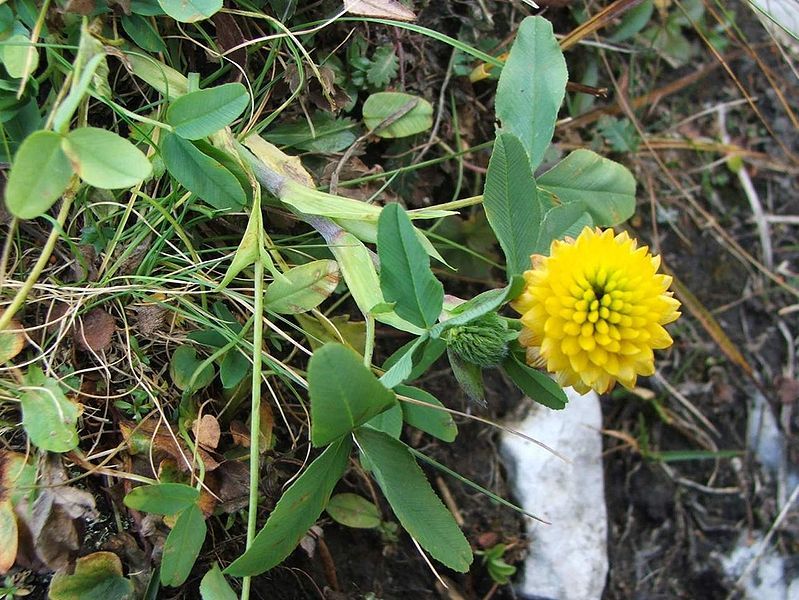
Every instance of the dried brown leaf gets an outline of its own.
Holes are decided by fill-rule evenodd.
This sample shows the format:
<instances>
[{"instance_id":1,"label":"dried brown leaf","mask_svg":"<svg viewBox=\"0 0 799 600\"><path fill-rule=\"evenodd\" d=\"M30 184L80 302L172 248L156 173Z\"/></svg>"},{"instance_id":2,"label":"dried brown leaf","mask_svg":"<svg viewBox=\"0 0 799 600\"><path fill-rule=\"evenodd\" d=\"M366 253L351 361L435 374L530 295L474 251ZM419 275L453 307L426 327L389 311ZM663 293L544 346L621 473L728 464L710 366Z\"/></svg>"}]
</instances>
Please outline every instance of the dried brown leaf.
<instances>
[{"instance_id":1,"label":"dried brown leaf","mask_svg":"<svg viewBox=\"0 0 799 600\"><path fill-rule=\"evenodd\" d=\"M242 421L235 420L230 423L230 432L234 444L240 446L247 448L250 446L250 430Z\"/></svg>"},{"instance_id":2,"label":"dried brown leaf","mask_svg":"<svg viewBox=\"0 0 799 600\"><path fill-rule=\"evenodd\" d=\"M225 52L233 48L238 49L226 55L227 58L240 66L242 70L246 69L248 56L246 46L243 46L247 41L241 29L233 16L225 12L217 12L212 18L216 31L216 38L220 48ZM242 77L242 72L237 69L233 69L232 76L232 81L240 81Z\"/></svg>"},{"instance_id":3,"label":"dried brown leaf","mask_svg":"<svg viewBox=\"0 0 799 600\"><path fill-rule=\"evenodd\" d=\"M79 346L86 350L93 352L98 353L108 348L111 344L116 328L116 322L112 315L101 308L95 308L78 320L75 326L74 337Z\"/></svg>"},{"instance_id":4,"label":"dried brown leaf","mask_svg":"<svg viewBox=\"0 0 799 600\"><path fill-rule=\"evenodd\" d=\"M416 19L415 13L396 0L344 0L344 6L346 11L353 14L404 21L412 21Z\"/></svg>"},{"instance_id":5,"label":"dried brown leaf","mask_svg":"<svg viewBox=\"0 0 799 600\"><path fill-rule=\"evenodd\" d=\"M212 449L216 449L219 443L221 434L220 426L216 418L209 414L204 414L202 418L194 421L193 431L195 438L200 445Z\"/></svg>"},{"instance_id":6,"label":"dried brown leaf","mask_svg":"<svg viewBox=\"0 0 799 600\"><path fill-rule=\"evenodd\" d=\"M149 337L164 330L166 326L168 311L161 306L154 304L148 304L132 308L135 314L133 321L140 334L145 337Z\"/></svg>"},{"instance_id":7,"label":"dried brown leaf","mask_svg":"<svg viewBox=\"0 0 799 600\"><path fill-rule=\"evenodd\" d=\"M68 0L64 8L64 12L78 14L84 16L89 16L96 8L95 0Z\"/></svg>"},{"instance_id":8,"label":"dried brown leaf","mask_svg":"<svg viewBox=\"0 0 799 600\"><path fill-rule=\"evenodd\" d=\"M249 470L246 463L237 461L227 461L221 465L219 469L215 472L219 479L219 485L217 493L221 503L221 508L228 513L232 513L245 507L248 503L249 481Z\"/></svg>"},{"instance_id":9,"label":"dried brown leaf","mask_svg":"<svg viewBox=\"0 0 799 600\"><path fill-rule=\"evenodd\" d=\"M20 546L16 562L21 566L41 572L53 571L65 567L74 560L82 546L84 525L83 519L94 520L98 517L93 496L88 492L64 484L68 477L59 456L51 454L43 461L39 482L42 487L31 509L25 501L20 502L15 508L18 521Z\"/></svg>"},{"instance_id":10,"label":"dried brown leaf","mask_svg":"<svg viewBox=\"0 0 799 600\"><path fill-rule=\"evenodd\" d=\"M16 518L10 498L0 501L0 575L4 575L13 565L16 559L18 546L18 530Z\"/></svg>"},{"instance_id":11,"label":"dried brown leaf","mask_svg":"<svg viewBox=\"0 0 799 600\"><path fill-rule=\"evenodd\" d=\"M23 328L20 322L15 319L11 319L6 329L0 332L0 365L4 364L14 358L21 352L25 345L26 341ZM4 313L0 310L0 316Z\"/></svg>"},{"instance_id":12,"label":"dried brown leaf","mask_svg":"<svg viewBox=\"0 0 799 600\"><path fill-rule=\"evenodd\" d=\"M128 446L129 453L133 455L152 452L156 460L167 456L173 458L177 467L182 471L187 471L192 462L193 454L184 441L177 437L179 441L177 445L175 439L163 426L157 427L156 421L145 421L138 425L132 421L120 421L119 425L121 433ZM202 448L198 448L198 454L205 466L206 471L212 471L219 467L219 462L207 451Z\"/></svg>"}]
</instances>

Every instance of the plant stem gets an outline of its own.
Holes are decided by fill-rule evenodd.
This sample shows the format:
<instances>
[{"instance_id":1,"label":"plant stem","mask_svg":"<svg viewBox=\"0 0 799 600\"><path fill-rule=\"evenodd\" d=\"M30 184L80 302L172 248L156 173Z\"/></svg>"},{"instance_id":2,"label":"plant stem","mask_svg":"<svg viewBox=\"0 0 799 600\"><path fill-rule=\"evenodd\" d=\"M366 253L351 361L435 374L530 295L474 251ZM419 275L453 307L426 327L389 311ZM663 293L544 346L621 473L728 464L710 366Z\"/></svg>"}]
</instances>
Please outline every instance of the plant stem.
<instances>
[{"instance_id":1,"label":"plant stem","mask_svg":"<svg viewBox=\"0 0 799 600\"><path fill-rule=\"evenodd\" d=\"M366 314L366 335L364 353L364 365L370 369L372 360L375 338L375 318L370 314Z\"/></svg>"},{"instance_id":2,"label":"plant stem","mask_svg":"<svg viewBox=\"0 0 799 600\"><path fill-rule=\"evenodd\" d=\"M21 288L17 292L11 303L0 316L0 331L4 330L8 325L15 314L23 305L42 272L49 261L64 224L74 198L74 190L70 189L64 194L61 207L56 219L56 224L51 231L39 257Z\"/></svg>"},{"instance_id":3,"label":"plant stem","mask_svg":"<svg viewBox=\"0 0 799 600\"><path fill-rule=\"evenodd\" d=\"M483 195L478 195L467 198L455 200L450 202L429 206L427 210L455 210L483 203Z\"/></svg>"},{"instance_id":4,"label":"plant stem","mask_svg":"<svg viewBox=\"0 0 799 600\"><path fill-rule=\"evenodd\" d=\"M254 262L254 300L253 335L253 365L251 397L250 456L250 466L248 514L246 542L246 549L250 548L255 537L257 521L257 511L259 494L260 432L261 375L263 332L263 296L264 266L260 258ZM248 575L242 582L241 600L249 600L251 579Z\"/></svg>"}]
</instances>

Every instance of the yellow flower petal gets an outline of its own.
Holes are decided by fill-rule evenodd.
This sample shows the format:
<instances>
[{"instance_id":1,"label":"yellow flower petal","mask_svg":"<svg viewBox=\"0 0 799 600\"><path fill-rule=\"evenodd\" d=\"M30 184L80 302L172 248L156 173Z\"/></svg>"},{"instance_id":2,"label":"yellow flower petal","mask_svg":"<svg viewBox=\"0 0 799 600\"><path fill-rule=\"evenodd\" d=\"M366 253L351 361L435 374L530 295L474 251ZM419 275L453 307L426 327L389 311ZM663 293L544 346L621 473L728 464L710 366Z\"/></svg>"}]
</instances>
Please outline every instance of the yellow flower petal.
<instances>
[{"instance_id":1,"label":"yellow flower petal","mask_svg":"<svg viewBox=\"0 0 799 600\"><path fill-rule=\"evenodd\" d=\"M549 257L531 256L533 268L524 274L526 288L512 306L521 314L522 332L518 341L527 348L527 360L533 367L545 365L561 385L570 385L583 394L591 388L602 394L618 382L631 389L638 377L654 374L654 349L665 349L674 342L663 326L680 317L680 304L668 289L673 278L659 273L660 257L651 255L647 246L641 246L625 232L615 235L612 230L593 229L586 227L577 238L552 242Z\"/></svg>"}]
</instances>

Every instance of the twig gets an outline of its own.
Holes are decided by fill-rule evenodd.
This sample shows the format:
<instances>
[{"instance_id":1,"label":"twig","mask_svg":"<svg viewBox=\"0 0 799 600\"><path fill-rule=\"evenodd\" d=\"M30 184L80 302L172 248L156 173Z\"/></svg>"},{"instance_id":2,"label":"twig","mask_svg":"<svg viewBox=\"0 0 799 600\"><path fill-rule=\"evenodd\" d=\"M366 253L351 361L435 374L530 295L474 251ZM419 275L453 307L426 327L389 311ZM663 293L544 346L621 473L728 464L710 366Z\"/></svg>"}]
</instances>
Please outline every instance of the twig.
<instances>
[{"instance_id":1,"label":"twig","mask_svg":"<svg viewBox=\"0 0 799 600\"><path fill-rule=\"evenodd\" d=\"M465 521L451 492L441 476L440 475L435 477L436 484L441 494L443 500L447 507L450 511L459 527L463 527Z\"/></svg>"},{"instance_id":2,"label":"twig","mask_svg":"<svg viewBox=\"0 0 799 600\"><path fill-rule=\"evenodd\" d=\"M749 202L758 230L763 256L763 264L768 270L773 270L773 252L771 242L768 222L766 221L764 211L757 192L747 171L743 164L737 171L738 179ZM722 142L726 144L730 144L730 137L726 127L726 107L722 105L718 111L718 118L719 126Z\"/></svg>"}]
</instances>

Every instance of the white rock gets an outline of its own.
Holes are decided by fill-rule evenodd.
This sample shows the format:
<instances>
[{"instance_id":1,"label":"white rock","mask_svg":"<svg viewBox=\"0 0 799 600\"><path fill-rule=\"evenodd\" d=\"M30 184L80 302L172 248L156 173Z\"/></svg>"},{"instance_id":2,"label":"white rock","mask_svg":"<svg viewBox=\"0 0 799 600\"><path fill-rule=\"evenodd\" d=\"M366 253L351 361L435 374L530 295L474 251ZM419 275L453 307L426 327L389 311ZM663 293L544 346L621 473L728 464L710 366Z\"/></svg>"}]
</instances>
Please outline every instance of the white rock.
<instances>
[{"instance_id":1,"label":"white rock","mask_svg":"<svg viewBox=\"0 0 799 600\"><path fill-rule=\"evenodd\" d=\"M799 588L796 584L798 580L786 581L785 572L784 558L772 548L762 549L762 535L755 531L753 539L746 533L741 535L735 548L729 556L723 558L721 562L726 573L731 579L736 580L744 573L751 562L756 559L754 566L744 575L741 584L744 600L797 600L797 595Z\"/></svg>"},{"instance_id":2,"label":"white rock","mask_svg":"<svg viewBox=\"0 0 799 600\"><path fill-rule=\"evenodd\" d=\"M607 551L607 526L602 459L601 412L598 396L593 392L582 396L568 388L569 403L564 410L557 411L536 405L524 421L510 426L550 446L572 462L567 463L538 446L513 435L503 434L502 447L509 461L515 496L525 509L551 523L547 525L529 519L527 524L530 543L529 554L524 565L522 581L517 590L521 595L562 600L592 600L601 598L608 568Z\"/></svg>"}]
</instances>

